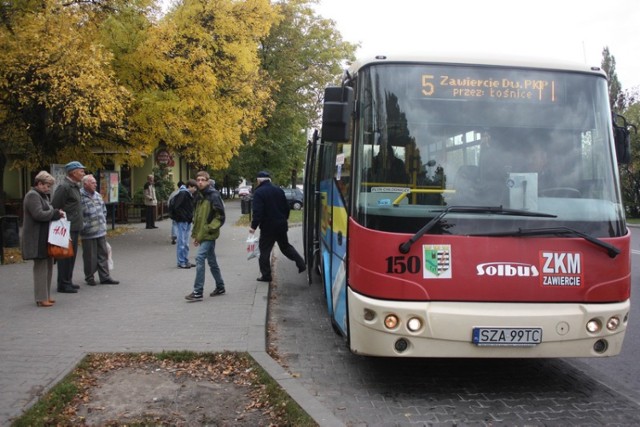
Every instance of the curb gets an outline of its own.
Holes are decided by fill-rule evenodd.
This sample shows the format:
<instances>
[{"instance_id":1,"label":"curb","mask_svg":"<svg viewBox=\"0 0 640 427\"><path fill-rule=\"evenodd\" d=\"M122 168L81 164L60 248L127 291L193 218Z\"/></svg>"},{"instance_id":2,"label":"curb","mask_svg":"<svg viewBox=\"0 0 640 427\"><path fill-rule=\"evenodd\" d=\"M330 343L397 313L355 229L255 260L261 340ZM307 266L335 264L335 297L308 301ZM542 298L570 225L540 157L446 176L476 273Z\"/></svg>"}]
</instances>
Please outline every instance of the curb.
<instances>
[{"instance_id":1,"label":"curb","mask_svg":"<svg viewBox=\"0 0 640 427\"><path fill-rule=\"evenodd\" d=\"M323 405L306 389L266 352L267 340L268 305L271 286L257 286L253 307L251 328L248 353L287 393L320 427L328 427L347 426L344 422L339 419Z\"/></svg>"}]
</instances>

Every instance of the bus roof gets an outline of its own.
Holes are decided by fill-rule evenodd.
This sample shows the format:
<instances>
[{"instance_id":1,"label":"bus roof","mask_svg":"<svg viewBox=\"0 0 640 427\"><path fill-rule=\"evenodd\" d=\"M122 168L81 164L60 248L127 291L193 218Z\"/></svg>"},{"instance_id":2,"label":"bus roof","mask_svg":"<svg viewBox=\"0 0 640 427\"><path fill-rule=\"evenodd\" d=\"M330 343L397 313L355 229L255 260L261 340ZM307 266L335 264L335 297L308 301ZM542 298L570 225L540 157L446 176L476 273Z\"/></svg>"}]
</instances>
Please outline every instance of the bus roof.
<instances>
[{"instance_id":1,"label":"bus roof","mask_svg":"<svg viewBox=\"0 0 640 427\"><path fill-rule=\"evenodd\" d=\"M507 67L518 67L541 70L552 70L571 71L598 75L606 77L606 73L598 66L592 66L575 62L553 61L548 59L520 57L516 56L481 56L477 54L462 56L440 54L432 56L418 55L379 55L361 58L354 62L348 67L348 71L353 74L362 68L371 64L398 63L411 63L449 65L473 65Z\"/></svg>"}]
</instances>

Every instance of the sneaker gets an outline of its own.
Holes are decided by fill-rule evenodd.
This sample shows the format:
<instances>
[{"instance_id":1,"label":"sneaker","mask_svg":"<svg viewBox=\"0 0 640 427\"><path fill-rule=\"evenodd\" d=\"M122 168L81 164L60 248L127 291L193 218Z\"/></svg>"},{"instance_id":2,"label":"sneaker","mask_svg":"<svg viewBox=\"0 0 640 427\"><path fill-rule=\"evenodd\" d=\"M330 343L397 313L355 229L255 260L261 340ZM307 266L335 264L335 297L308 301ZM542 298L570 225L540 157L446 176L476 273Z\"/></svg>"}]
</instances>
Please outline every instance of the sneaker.
<instances>
[{"instance_id":1,"label":"sneaker","mask_svg":"<svg viewBox=\"0 0 640 427\"><path fill-rule=\"evenodd\" d=\"M191 265L187 264L180 264L179 263L178 268L183 269L190 269L191 267Z\"/></svg>"},{"instance_id":2,"label":"sneaker","mask_svg":"<svg viewBox=\"0 0 640 427\"><path fill-rule=\"evenodd\" d=\"M211 295L209 296L213 297L218 295L222 295L226 293L225 289L223 288L217 288L209 294Z\"/></svg>"},{"instance_id":3,"label":"sneaker","mask_svg":"<svg viewBox=\"0 0 640 427\"><path fill-rule=\"evenodd\" d=\"M172 238L171 243L173 245L177 244L176 243L176 238Z\"/></svg>"},{"instance_id":4,"label":"sneaker","mask_svg":"<svg viewBox=\"0 0 640 427\"><path fill-rule=\"evenodd\" d=\"M202 301L204 295L193 292L186 296L185 297L186 300L195 302L196 301Z\"/></svg>"}]
</instances>

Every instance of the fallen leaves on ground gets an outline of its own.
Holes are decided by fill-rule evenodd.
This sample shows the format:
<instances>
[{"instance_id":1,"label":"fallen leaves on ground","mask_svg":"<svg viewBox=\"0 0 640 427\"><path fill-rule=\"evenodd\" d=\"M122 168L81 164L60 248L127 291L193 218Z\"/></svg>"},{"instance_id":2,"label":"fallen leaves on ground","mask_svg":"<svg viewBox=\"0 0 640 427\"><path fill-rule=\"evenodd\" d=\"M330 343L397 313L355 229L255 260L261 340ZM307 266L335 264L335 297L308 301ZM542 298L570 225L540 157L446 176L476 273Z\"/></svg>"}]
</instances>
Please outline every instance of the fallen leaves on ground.
<instances>
[{"instance_id":1,"label":"fallen leaves on ground","mask_svg":"<svg viewBox=\"0 0 640 427\"><path fill-rule=\"evenodd\" d=\"M114 426L151 423L155 425L193 425L193 417L198 416L198 423L218 425L253 425L270 426L283 424L283 410L270 402L266 388L259 382L255 362L243 353L194 354L182 358L183 353L177 353L165 358L164 354L136 354L118 353L89 355L76 370L74 382L79 390L75 397L62 411L62 424L77 425L103 425ZM96 391L119 371L131 376L133 370L157 377L161 374L183 387L194 382L215 385L215 392L209 392L205 403L198 406L204 411L199 415L194 415L191 401L181 402L179 396L172 395L170 405L152 405L152 409L141 407L137 412L130 408L117 419L105 419L101 412L110 407L109 402L100 401L109 397L97 397ZM120 393L128 393L123 389Z\"/></svg>"}]
</instances>

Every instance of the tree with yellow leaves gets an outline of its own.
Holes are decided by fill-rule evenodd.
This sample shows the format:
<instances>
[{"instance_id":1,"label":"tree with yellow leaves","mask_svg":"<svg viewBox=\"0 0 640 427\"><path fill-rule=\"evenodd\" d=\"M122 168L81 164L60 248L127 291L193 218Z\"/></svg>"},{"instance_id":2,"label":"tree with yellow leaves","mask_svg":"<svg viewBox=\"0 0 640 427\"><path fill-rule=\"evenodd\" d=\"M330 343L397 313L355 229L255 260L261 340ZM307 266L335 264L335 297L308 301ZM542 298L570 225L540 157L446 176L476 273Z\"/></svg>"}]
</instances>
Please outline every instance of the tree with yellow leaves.
<instances>
[{"instance_id":1,"label":"tree with yellow leaves","mask_svg":"<svg viewBox=\"0 0 640 427\"><path fill-rule=\"evenodd\" d=\"M148 36L128 58L138 71L127 83L136 95L134 113L131 118L137 131L132 134L132 143L146 147L161 143L177 152L190 163L201 167L224 168L238 150L244 138L250 138L254 131L264 124L264 116L271 108L269 76L261 69L257 51L259 39L265 36L277 18L268 0L184 0L148 32Z\"/></svg>"},{"instance_id":2,"label":"tree with yellow leaves","mask_svg":"<svg viewBox=\"0 0 640 427\"><path fill-rule=\"evenodd\" d=\"M89 164L98 165L102 161L97 152L129 149L127 134L127 113L131 99L131 93L117 82L110 64L112 57L111 53L95 41L95 27L90 24L91 17L86 10L73 2L57 0L15 1L3 5L3 25L0 30L0 88L0 131L3 154L17 154L16 165L32 168L40 168L74 158L81 159Z\"/></svg>"}]
</instances>

